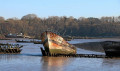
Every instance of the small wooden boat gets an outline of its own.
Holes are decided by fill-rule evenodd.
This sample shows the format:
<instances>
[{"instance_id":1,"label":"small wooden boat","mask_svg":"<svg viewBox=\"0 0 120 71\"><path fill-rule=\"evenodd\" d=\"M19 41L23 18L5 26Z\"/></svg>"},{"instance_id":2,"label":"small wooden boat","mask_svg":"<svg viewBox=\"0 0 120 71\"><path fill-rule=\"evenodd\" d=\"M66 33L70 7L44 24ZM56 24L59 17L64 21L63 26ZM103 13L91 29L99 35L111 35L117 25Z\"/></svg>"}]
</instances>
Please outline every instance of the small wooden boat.
<instances>
[{"instance_id":1,"label":"small wooden boat","mask_svg":"<svg viewBox=\"0 0 120 71\"><path fill-rule=\"evenodd\" d=\"M76 54L76 47L70 44L66 41L60 36L54 33L47 31L41 34L41 40L45 49L45 52L52 54Z\"/></svg>"}]
</instances>

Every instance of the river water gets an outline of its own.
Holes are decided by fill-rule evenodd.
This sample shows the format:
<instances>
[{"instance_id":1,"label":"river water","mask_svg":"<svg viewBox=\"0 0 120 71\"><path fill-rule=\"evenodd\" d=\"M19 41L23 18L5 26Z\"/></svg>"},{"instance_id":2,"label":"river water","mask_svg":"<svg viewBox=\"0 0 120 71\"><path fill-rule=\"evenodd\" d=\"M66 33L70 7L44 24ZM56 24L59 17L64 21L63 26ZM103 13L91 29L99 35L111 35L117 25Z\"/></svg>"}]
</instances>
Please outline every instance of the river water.
<instances>
[{"instance_id":1,"label":"river water","mask_svg":"<svg viewBox=\"0 0 120 71\"><path fill-rule=\"evenodd\" d=\"M78 58L72 57L42 57L41 50L40 52L40 47L44 47L43 46L42 44L24 43L16 43L15 40L16 39L11 39L13 40L0 40L0 43L5 43L17 44L24 45L23 49L22 47L22 52L19 54L0 54L0 71L120 71L120 58L111 58L113 59L109 58L82 58L76 57ZM76 40L69 41L69 43L74 44L78 43L93 42L97 42L101 41L110 40L120 41L120 39L74 39ZM85 54L89 53L87 54L103 54L103 55L106 53L91 51L78 48L77 49L77 53ZM27 39L25 40L30 40L28 39Z\"/></svg>"}]
</instances>

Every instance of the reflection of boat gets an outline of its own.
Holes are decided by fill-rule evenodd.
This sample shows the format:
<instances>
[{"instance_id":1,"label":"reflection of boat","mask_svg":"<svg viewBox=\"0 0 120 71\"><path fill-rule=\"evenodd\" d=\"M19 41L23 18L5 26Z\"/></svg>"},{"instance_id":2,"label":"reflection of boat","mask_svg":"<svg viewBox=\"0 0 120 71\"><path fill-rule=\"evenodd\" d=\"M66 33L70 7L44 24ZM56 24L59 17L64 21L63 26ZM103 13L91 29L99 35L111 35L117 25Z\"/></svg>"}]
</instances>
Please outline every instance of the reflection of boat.
<instances>
[{"instance_id":1,"label":"reflection of boat","mask_svg":"<svg viewBox=\"0 0 120 71\"><path fill-rule=\"evenodd\" d=\"M42 62L41 66L40 70L41 69L40 71L65 71L65 69L63 68L68 68L65 66L69 66L71 63L72 61L73 63L74 59L65 57L42 57L41 60L41 64ZM71 70L70 67L69 69ZM68 71L69 71L69 70L68 69Z\"/></svg>"},{"instance_id":2,"label":"reflection of boat","mask_svg":"<svg viewBox=\"0 0 120 71\"><path fill-rule=\"evenodd\" d=\"M76 47L70 44L66 41L60 36L54 33L46 31L47 32L42 33L41 38L43 45L45 49L45 52L52 54L76 54Z\"/></svg>"},{"instance_id":3,"label":"reflection of boat","mask_svg":"<svg viewBox=\"0 0 120 71\"><path fill-rule=\"evenodd\" d=\"M108 56L120 56L120 42L114 41L105 41L101 43L103 44L102 45L105 51L107 57Z\"/></svg>"},{"instance_id":4,"label":"reflection of boat","mask_svg":"<svg viewBox=\"0 0 120 71\"><path fill-rule=\"evenodd\" d=\"M56 57L58 58L54 57L44 57L43 56L42 61L44 61L45 64L47 61L49 67L50 66L60 66L58 67L62 66L61 67L69 63L70 63L68 58L62 57Z\"/></svg>"}]
</instances>

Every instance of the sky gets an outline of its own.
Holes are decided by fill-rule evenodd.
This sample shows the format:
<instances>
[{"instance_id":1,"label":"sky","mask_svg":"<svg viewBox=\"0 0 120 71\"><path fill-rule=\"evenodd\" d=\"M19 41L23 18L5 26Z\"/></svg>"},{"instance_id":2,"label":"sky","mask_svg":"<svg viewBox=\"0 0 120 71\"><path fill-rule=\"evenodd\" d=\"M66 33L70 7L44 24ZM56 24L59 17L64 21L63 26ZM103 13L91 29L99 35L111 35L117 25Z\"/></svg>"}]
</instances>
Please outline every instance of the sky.
<instances>
[{"instance_id":1,"label":"sky","mask_svg":"<svg viewBox=\"0 0 120 71\"><path fill-rule=\"evenodd\" d=\"M120 0L0 0L0 16L4 17L6 19L15 17L20 19L24 16L28 14L35 14L39 17L41 18L41 17L58 16L65 16L69 17L72 16L76 18L83 17L94 17L99 18L103 16L120 16Z\"/></svg>"}]
</instances>

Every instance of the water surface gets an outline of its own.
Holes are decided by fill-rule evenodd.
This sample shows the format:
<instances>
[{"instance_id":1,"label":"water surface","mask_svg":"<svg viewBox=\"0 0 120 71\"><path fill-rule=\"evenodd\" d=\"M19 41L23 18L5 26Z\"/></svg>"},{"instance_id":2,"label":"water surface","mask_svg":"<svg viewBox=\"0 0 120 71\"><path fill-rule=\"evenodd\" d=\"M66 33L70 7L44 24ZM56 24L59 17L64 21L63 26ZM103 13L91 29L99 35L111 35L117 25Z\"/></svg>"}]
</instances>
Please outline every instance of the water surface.
<instances>
[{"instance_id":1,"label":"water surface","mask_svg":"<svg viewBox=\"0 0 120 71\"><path fill-rule=\"evenodd\" d=\"M120 71L120 58L111 58L113 59L107 58L82 58L76 57L78 58L70 57L71 58L67 57L42 57L41 50L40 52L40 47L44 47L40 44L26 43L17 43L25 46L21 49L23 49L21 53L22 54L0 54L0 71ZM74 39L76 40L68 41L73 44L78 43L92 42L96 41L96 42L100 41L111 40L120 41L117 39ZM104 54L104 53L92 51L81 49L77 48L77 53L81 53L85 54L83 53L92 54ZM13 40L0 40L0 43L7 43L16 44L16 43L13 38Z\"/></svg>"}]
</instances>

